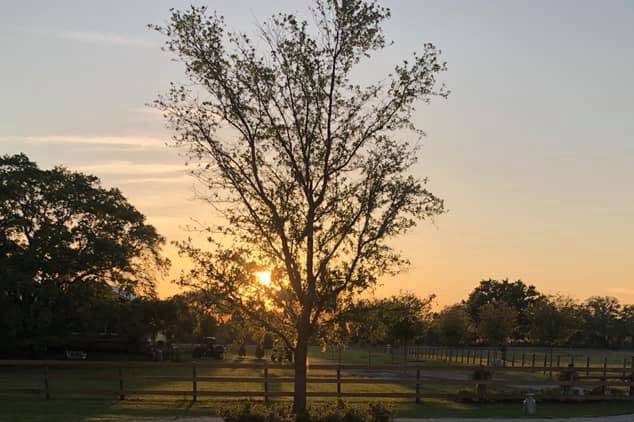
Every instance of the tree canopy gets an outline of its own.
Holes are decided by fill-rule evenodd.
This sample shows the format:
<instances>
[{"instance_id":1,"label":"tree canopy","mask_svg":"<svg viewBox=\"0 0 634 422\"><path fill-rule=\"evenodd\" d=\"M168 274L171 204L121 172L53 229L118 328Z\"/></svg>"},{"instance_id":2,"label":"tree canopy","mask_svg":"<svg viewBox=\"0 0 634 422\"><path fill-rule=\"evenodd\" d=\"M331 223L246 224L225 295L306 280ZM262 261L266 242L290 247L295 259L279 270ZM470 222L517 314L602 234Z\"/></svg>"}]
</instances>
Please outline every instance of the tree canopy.
<instances>
[{"instance_id":1,"label":"tree canopy","mask_svg":"<svg viewBox=\"0 0 634 422\"><path fill-rule=\"evenodd\" d=\"M343 307L361 292L375 285L381 275L396 273L407 263L388 241L410 229L419 221L443 212L443 202L426 188L426 179L414 177L410 171L418 156L417 141L422 134L411 119L416 105L448 94L436 81L445 68L438 49L431 44L421 44L421 52L395 66L392 72L376 83L360 84L352 77L355 70L388 44L381 27L391 12L374 2L359 0L315 0L310 20L286 13L277 14L260 26L261 47L245 34L227 31L223 18L198 7L173 12L167 25L153 27L166 36L166 48L182 60L189 80L187 85L176 85L156 102L173 129L175 143L189 152L190 159L198 164L194 172L209 190L208 200L224 218L223 224L210 229L211 245L205 250L182 244L182 251L195 262L194 270L182 280L208 293L210 299L232 310L239 310L280 337L296 354L295 409L305 408L305 357L309 341L329 330ZM273 272L271 287L258 285L252 274L262 267Z\"/></svg>"},{"instance_id":2,"label":"tree canopy","mask_svg":"<svg viewBox=\"0 0 634 422\"><path fill-rule=\"evenodd\" d=\"M517 325L514 330L513 337L519 339L526 330L528 325L528 318L527 311L530 305L536 301L542 296L534 286L525 284L523 281L519 280L512 282L506 279L500 281L491 279L480 281L480 285L472 291L465 302L466 308L474 322L478 323L480 320L480 310L487 304L494 304L503 303L511 307L515 312L517 319Z\"/></svg>"},{"instance_id":3,"label":"tree canopy","mask_svg":"<svg viewBox=\"0 0 634 422\"><path fill-rule=\"evenodd\" d=\"M68 332L71 328L67 317L69 309L78 306L68 301L70 293L78 297L105 297L97 290L81 290L80 285L96 284L116 289L117 295L153 294L155 275L169 264L159 253L164 240L152 226L147 224L144 216L126 200L119 190L103 188L96 177L57 167L49 170L41 169L24 154L0 157L0 281L0 318L5 346L40 338L45 345L49 338Z\"/></svg>"}]
</instances>

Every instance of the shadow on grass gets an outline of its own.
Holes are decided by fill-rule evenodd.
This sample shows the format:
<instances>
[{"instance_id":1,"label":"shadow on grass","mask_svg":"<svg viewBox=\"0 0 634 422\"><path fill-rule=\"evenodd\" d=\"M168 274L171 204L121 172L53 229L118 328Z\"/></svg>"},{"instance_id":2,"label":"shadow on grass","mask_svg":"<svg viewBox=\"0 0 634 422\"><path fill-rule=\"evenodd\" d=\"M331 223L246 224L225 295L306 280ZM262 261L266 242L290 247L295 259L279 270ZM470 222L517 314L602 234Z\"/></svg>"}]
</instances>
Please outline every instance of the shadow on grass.
<instances>
[{"instance_id":1,"label":"shadow on grass","mask_svg":"<svg viewBox=\"0 0 634 422\"><path fill-rule=\"evenodd\" d=\"M228 409L244 405L245 400L205 400L194 402L187 400L133 399L120 401L84 398L80 399L64 398L54 398L50 400L35 398L0 398L0 422L77 422L138 421L162 418L217 416ZM392 401L383 401L394 413L396 417L421 418L462 417L467 418L514 418L523 416L521 403L502 403L480 404L461 403L444 400L426 400L420 404ZM538 416L547 418L556 417L584 417L606 415L634 414L634 402L613 402L611 403L585 403L579 404L557 403L538 403ZM310 402L310 407L333 406L333 400L315 400ZM346 403L348 407L366 407L369 401L352 400ZM290 406L290 400L272 402L271 406ZM265 406L260 402L254 402L258 406Z\"/></svg>"}]
</instances>

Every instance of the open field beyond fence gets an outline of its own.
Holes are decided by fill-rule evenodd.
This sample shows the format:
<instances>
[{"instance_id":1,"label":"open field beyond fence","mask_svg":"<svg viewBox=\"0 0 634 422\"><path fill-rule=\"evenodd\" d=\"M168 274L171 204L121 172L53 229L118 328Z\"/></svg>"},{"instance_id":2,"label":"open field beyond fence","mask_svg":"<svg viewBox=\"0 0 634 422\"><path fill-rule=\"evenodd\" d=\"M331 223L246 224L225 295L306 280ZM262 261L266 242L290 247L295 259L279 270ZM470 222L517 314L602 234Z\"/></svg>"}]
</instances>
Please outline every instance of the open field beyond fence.
<instances>
[{"instance_id":1,"label":"open field beyond fence","mask_svg":"<svg viewBox=\"0 0 634 422\"><path fill-rule=\"evenodd\" d=\"M357 398L403 399L418 402L426 398L446 398L464 401L509 400L521 400L529 391L544 400L581 401L606 400L634 400L634 386L630 368L609 366L579 368L573 380L561 380L558 376L566 367L530 365L487 369L487 378L473 379L473 374L483 368L479 365L468 364L443 366L414 363L395 365L380 364L372 365L319 363L310 365L308 381L308 397L344 399ZM245 363L235 362L229 363L193 362L185 363L40 361L2 361L1 395L27 395L40 398L85 396L119 398L168 396L198 400L205 397L244 398L260 399L266 401L280 397L291 397L293 389L293 367L287 364L271 364L263 360Z\"/></svg>"},{"instance_id":2,"label":"open field beyond fence","mask_svg":"<svg viewBox=\"0 0 634 422\"><path fill-rule=\"evenodd\" d=\"M64 361L0 361L0 421L18 422L137 420L149 417L194 416L216 414L224 408L241 405L246 400L263 406L268 398L270 405L290 403L293 387L293 369L287 365L274 365L249 358L240 360L229 354L225 361L172 362ZM549 368L494 368L492 379L476 381L471 378L477 366L431 359L419 362L410 361L403 365L401 353L386 353L382 350L371 351L371 365L367 363L368 350L353 348L337 353L320 351L313 347L309 372L309 393L311 406L332 405L341 400L351 407L381 400L393 408L396 415L406 417L501 417L518 417L522 414L520 401L528 391L535 393L540 403L540 416L586 416L634 413L634 402L629 395L630 385L622 366L610 364L604 369L602 365L592 365L587 375L584 367L579 369L580 378L575 385L593 394L570 396L562 394L564 383L557 381L557 367ZM485 392L476 393L476 384L486 385Z\"/></svg>"}]
</instances>

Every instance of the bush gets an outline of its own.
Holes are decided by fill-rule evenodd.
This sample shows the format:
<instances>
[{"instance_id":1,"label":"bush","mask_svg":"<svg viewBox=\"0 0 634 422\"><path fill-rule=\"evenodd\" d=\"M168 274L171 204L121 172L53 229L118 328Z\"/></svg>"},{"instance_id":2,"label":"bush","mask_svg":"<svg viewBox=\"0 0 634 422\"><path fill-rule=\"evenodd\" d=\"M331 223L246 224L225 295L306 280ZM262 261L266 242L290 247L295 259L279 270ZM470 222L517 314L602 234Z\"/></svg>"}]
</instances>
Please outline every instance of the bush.
<instances>
[{"instance_id":1,"label":"bush","mask_svg":"<svg viewBox=\"0 0 634 422\"><path fill-rule=\"evenodd\" d=\"M256 346L255 352L255 356L257 359L261 359L264 358L265 354L265 352L264 348L262 344L258 343Z\"/></svg>"},{"instance_id":2,"label":"bush","mask_svg":"<svg viewBox=\"0 0 634 422\"><path fill-rule=\"evenodd\" d=\"M246 348L244 344L241 344L239 347L238 352L238 356L243 357L245 357L247 353L246 350Z\"/></svg>"},{"instance_id":3,"label":"bush","mask_svg":"<svg viewBox=\"0 0 634 422\"><path fill-rule=\"evenodd\" d=\"M293 351L287 347L283 345L278 344L272 349L271 354L271 360L274 362L284 363L286 362L293 363Z\"/></svg>"},{"instance_id":4,"label":"bush","mask_svg":"<svg viewBox=\"0 0 634 422\"><path fill-rule=\"evenodd\" d=\"M390 422L392 419L391 411L387 407L380 403L370 403L368 411L371 417L371 422Z\"/></svg>"},{"instance_id":5,"label":"bush","mask_svg":"<svg viewBox=\"0 0 634 422\"><path fill-rule=\"evenodd\" d=\"M260 406L255 406L251 403L247 403L239 408L230 410L221 414L226 422L390 422L392 418L391 413L388 408L379 403L370 404L367 408L337 408L336 406L313 408L308 409L305 413L297 415L293 414L290 407L286 406L274 406L270 407Z\"/></svg>"},{"instance_id":6,"label":"bush","mask_svg":"<svg viewBox=\"0 0 634 422\"><path fill-rule=\"evenodd\" d=\"M263 337L262 342L263 347L265 350L268 349L272 349L274 344L274 338L272 334L267 332Z\"/></svg>"},{"instance_id":7,"label":"bush","mask_svg":"<svg viewBox=\"0 0 634 422\"><path fill-rule=\"evenodd\" d=\"M480 380L484 381L492 379L493 373L489 368L483 367L475 369L472 376L473 380L479 381ZM487 384L476 384L476 393L480 396L485 396L487 389Z\"/></svg>"},{"instance_id":8,"label":"bush","mask_svg":"<svg viewBox=\"0 0 634 422\"><path fill-rule=\"evenodd\" d=\"M493 372L489 369L484 367L480 367L480 368L475 369L472 375L472 379L475 380L489 380L492 378Z\"/></svg>"}]
</instances>

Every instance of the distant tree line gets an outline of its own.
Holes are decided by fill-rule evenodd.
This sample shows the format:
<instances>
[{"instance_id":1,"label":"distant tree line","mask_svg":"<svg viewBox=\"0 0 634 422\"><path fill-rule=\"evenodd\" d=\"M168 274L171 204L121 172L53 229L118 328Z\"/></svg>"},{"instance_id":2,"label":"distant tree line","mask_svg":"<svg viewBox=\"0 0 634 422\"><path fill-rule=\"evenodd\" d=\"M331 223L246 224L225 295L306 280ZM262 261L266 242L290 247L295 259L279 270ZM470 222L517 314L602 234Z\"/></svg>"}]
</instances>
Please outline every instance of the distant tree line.
<instances>
[{"instance_id":1,"label":"distant tree line","mask_svg":"<svg viewBox=\"0 0 634 422\"><path fill-rule=\"evenodd\" d=\"M160 253L164 240L118 189L106 189L95 176L70 171L65 168L41 169L24 154L0 156L0 357L35 358L61 354L69 348L92 352L142 353L147 345L158 341L192 343L203 341L205 337L217 337L219 341L243 346L248 343L256 343L270 349L275 341L269 332L244 320L240 313L222 314L198 293L188 292L161 299L155 293L155 282L171 265Z\"/></svg>"},{"instance_id":2,"label":"distant tree line","mask_svg":"<svg viewBox=\"0 0 634 422\"><path fill-rule=\"evenodd\" d=\"M37 357L70 348L100 351L141 352L148 341L193 342L212 336L242 348L248 343L257 343L261 352L281 343L272 331L245 318L241 312L221 313L203 291L179 294L167 299L157 298L154 280L170 266L160 252L164 240L137 209L129 203L118 189L105 189L96 177L69 171L61 166L44 171L23 154L0 157L0 356ZM332 344L351 343L367 346L406 346L416 344L456 346L479 345L503 347L510 344L610 348L634 347L634 306L621 304L613 297L592 297L582 302L560 295L546 295L522 281L484 280L463 301L434 312L434 295L421 298L409 292L386 298L360 300L341 314L324 339Z\"/></svg>"},{"instance_id":3,"label":"distant tree line","mask_svg":"<svg viewBox=\"0 0 634 422\"><path fill-rule=\"evenodd\" d=\"M457 346L482 345L500 347L511 345L559 346L605 348L634 348L634 306L620 304L617 298L596 296L581 302L567 296L542 294L535 287L520 280L512 282L508 280L484 280L461 302L444 308L438 312L432 312L433 296L421 299L411 294L403 294L389 298L360 301L353 312L347 313L341 325L351 343L367 345L383 345L419 344Z\"/></svg>"}]
</instances>

